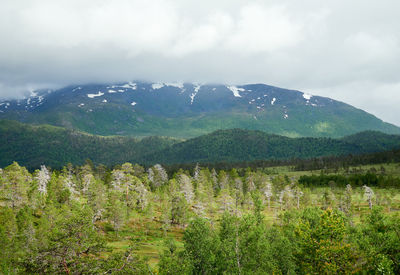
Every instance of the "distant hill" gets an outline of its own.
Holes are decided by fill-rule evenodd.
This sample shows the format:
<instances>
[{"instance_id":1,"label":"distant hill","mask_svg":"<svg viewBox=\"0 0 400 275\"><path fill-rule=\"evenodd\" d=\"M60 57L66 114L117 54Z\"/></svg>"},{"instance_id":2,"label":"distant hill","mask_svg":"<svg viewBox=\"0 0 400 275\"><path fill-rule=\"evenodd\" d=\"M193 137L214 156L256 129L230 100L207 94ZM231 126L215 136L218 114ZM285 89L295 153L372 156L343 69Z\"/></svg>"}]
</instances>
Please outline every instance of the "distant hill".
<instances>
[{"instance_id":1,"label":"distant hill","mask_svg":"<svg viewBox=\"0 0 400 275\"><path fill-rule=\"evenodd\" d=\"M146 155L152 152L161 150L179 141L178 140L169 138L159 137L150 137L139 139L124 137L109 137L95 136L80 132L47 125L34 126L20 123L13 121L6 121L2 120L0 123L0 166L3 167L15 161L29 168L36 168L43 164L59 168L69 163L76 164L83 164L86 159L90 159L97 164L113 165L130 160L137 160L139 156Z\"/></svg>"},{"instance_id":2,"label":"distant hill","mask_svg":"<svg viewBox=\"0 0 400 275\"><path fill-rule=\"evenodd\" d=\"M400 134L400 128L384 122L372 115L347 104L323 97L314 96L298 91L279 88L262 84L253 84L236 86L228 85L205 85L186 83L163 83L127 82L129 83L71 86L53 91L44 90L32 92L31 96L23 100L9 100L0 102L0 119L9 119L32 124L48 124L100 135L118 135L142 137L147 136L168 136L180 138L190 138L200 136L217 130L238 128L249 130L257 130L290 137L341 137L368 130L372 130L390 134Z\"/></svg>"},{"instance_id":3,"label":"distant hill","mask_svg":"<svg viewBox=\"0 0 400 275\"><path fill-rule=\"evenodd\" d=\"M400 147L400 136L396 135L389 135L378 132L367 131L351 136L339 139L325 138L290 138L282 136L267 134L260 131L256 131L236 129L230 130L221 130L176 144L160 151L157 151L147 156L146 160L151 161L156 159L164 163L218 162L235 162L261 160L269 160L274 159L281 160L298 158L299 159L305 159L326 156L335 156L351 154L361 154L388 150Z\"/></svg>"},{"instance_id":4,"label":"distant hill","mask_svg":"<svg viewBox=\"0 0 400 275\"><path fill-rule=\"evenodd\" d=\"M0 166L4 167L15 161L29 168L38 168L42 163L58 169L68 163L81 164L87 159L91 159L95 164L116 165L127 161L147 165L158 163L167 164L203 162L234 162L260 160L284 160L296 158L304 159L316 157L369 153L400 148L400 136L383 134L378 132L365 132L339 139L325 138L290 138L258 131L237 129L221 130L205 135L184 141L166 137L148 137L141 139L117 136L103 137L47 125L34 126L13 121L0 120Z\"/></svg>"}]
</instances>

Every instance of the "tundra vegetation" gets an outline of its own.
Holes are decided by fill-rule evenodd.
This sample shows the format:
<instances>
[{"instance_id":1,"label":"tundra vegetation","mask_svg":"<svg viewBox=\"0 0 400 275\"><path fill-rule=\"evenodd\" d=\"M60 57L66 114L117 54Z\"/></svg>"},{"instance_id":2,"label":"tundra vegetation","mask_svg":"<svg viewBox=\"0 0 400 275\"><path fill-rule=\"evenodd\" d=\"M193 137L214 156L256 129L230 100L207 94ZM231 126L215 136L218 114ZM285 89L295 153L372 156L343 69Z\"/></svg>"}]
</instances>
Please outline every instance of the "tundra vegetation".
<instances>
[{"instance_id":1,"label":"tundra vegetation","mask_svg":"<svg viewBox=\"0 0 400 275\"><path fill-rule=\"evenodd\" d=\"M39 170L29 171L15 162L0 171L0 273L5 274L216 274L344 274L352 273L373 274L400 274L400 165L395 163L326 170L300 171L287 167L217 170L196 165L194 169L167 171L160 164L148 167L127 163L110 168L87 161L83 166L68 165L59 171L42 165Z\"/></svg>"}]
</instances>

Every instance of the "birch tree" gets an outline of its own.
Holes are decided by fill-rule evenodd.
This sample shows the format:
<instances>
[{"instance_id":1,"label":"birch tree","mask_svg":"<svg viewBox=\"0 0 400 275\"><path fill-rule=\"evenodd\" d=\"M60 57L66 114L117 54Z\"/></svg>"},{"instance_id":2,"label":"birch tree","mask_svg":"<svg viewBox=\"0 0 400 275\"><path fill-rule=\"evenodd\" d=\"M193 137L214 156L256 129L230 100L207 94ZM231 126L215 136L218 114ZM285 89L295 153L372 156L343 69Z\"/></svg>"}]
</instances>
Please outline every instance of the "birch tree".
<instances>
[{"instance_id":1,"label":"birch tree","mask_svg":"<svg viewBox=\"0 0 400 275\"><path fill-rule=\"evenodd\" d=\"M148 178L151 184L153 189L156 189L161 186L168 182L168 175L164 168L159 164L157 164L152 167L148 169Z\"/></svg>"},{"instance_id":2,"label":"birch tree","mask_svg":"<svg viewBox=\"0 0 400 275\"><path fill-rule=\"evenodd\" d=\"M264 189L264 193L263 191L265 197L267 198L268 208L270 211L270 202L272 195L273 197L272 188L272 184L268 182L268 184L267 182Z\"/></svg>"},{"instance_id":3,"label":"birch tree","mask_svg":"<svg viewBox=\"0 0 400 275\"><path fill-rule=\"evenodd\" d=\"M372 210L373 203L372 205L372 200L375 195L374 194L373 190L369 187L365 185L363 187L364 192L364 196L368 202L370 210L371 208Z\"/></svg>"},{"instance_id":4,"label":"birch tree","mask_svg":"<svg viewBox=\"0 0 400 275\"><path fill-rule=\"evenodd\" d=\"M177 180L179 185L180 191L183 195L188 204L191 204L194 198L194 194L193 187L191 180L186 174L179 174Z\"/></svg>"},{"instance_id":5,"label":"birch tree","mask_svg":"<svg viewBox=\"0 0 400 275\"><path fill-rule=\"evenodd\" d=\"M35 178L37 180L38 186L38 190L41 195L46 195L47 193L47 185L50 179L51 178L48 170L45 165L41 165L41 169L37 171Z\"/></svg>"},{"instance_id":6,"label":"birch tree","mask_svg":"<svg viewBox=\"0 0 400 275\"><path fill-rule=\"evenodd\" d=\"M300 200L301 198L304 194L300 188L299 186L296 186L293 191L293 194L296 199L297 205L297 209L301 208L300 207Z\"/></svg>"}]
</instances>

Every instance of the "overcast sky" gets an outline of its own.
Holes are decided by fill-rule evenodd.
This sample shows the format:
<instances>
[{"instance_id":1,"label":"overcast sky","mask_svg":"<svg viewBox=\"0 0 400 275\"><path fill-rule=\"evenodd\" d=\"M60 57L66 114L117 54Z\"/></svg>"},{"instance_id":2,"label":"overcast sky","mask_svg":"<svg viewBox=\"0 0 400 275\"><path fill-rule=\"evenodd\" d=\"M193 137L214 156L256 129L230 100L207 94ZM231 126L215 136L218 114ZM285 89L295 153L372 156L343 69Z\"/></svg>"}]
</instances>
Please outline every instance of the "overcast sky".
<instances>
[{"instance_id":1,"label":"overcast sky","mask_svg":"<svg viewBox=\"0 0 400 275\"><path fill-rule=\"evenodd\" d=\"M235 84L260 83L301 90L312 94L326 96L346 102L376 115L386 121L400 125L400 1L396 0L342 0L281 0L277 1L203 0L112 0L1 0L0 11L0 98L18 97L32 89L98 82L144 80L157 82L176 81Z\"/></svg>"}]
</instances>

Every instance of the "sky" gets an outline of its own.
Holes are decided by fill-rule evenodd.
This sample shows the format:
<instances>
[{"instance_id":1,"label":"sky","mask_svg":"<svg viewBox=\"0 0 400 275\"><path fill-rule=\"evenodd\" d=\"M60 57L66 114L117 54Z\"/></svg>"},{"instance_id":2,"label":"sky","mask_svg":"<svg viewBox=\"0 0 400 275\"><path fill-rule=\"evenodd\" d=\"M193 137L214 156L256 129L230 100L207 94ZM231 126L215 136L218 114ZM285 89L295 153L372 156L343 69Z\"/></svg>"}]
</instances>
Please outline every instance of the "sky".
<instances>
[{"instance_id":1,"label":"sky","mask_svg":"<svg viewBox=\"0 0 400 275\"><path fill-rule=\"evenodd\" d=\"M0 98L17 98L34 89L60 87L73 84L98 83L143 80L153 82L172 82L176 81L206 83L236 84L262 83L328 97L345 102L374 114L385 121L400 125L400 0L351 0L278 0L201 0L43 0L2 0L0 7Z\"/></svg>"}]
</instances>

